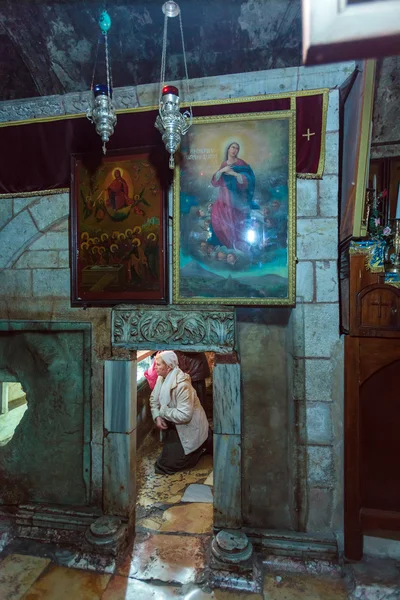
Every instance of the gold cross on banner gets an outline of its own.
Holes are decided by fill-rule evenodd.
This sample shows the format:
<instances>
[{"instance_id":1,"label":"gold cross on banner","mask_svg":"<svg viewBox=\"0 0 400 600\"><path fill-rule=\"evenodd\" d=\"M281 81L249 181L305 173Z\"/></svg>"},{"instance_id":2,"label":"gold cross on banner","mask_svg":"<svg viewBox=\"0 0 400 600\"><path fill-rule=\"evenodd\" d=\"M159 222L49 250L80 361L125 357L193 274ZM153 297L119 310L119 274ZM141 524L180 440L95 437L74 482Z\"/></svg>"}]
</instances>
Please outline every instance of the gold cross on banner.
<instances>
[{"instance_id":1,"label":"gold cross on banner","mask_svg":"<svg viewBox=\"0 0 400 600\"><path fill-rule=\"evenodd\" d=\"M309 142L310 141L310 137L316 134L311 132L310 131L309 127L306 134L302 134L302 137L307 137L307 141Z\"/></svg>"}]
</instances>

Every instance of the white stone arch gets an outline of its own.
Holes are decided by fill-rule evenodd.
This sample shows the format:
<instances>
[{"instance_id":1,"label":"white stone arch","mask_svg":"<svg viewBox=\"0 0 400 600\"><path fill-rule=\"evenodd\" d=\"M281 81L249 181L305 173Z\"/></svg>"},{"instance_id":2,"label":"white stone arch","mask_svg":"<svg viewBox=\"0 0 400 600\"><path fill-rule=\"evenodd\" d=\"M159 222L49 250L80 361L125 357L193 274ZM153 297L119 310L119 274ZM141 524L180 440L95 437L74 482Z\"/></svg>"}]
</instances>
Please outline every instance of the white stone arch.
<instances>
[{"instance_id":1,"label":"white stone arch","mask_svg":"<svg viewBox=\"0 0 400 600\"><path fill-rule=\"evenodd\" d=\"M69 198L68 193L61 193L42 196L33 196L29 198L13 198L13 216L0 229L0 243L2 250L0 257L0 269L12 268L24 253L39 239L67 220L69 216Z\"/></svg>"}]
</instances>

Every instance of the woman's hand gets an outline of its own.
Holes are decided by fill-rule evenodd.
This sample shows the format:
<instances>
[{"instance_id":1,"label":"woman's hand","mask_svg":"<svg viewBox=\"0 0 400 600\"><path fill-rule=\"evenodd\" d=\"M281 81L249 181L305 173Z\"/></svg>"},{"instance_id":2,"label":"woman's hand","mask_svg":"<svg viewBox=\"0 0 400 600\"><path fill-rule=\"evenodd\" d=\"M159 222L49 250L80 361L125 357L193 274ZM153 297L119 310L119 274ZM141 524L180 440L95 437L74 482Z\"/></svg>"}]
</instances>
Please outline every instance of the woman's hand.
<instances>
[{"instance_id":1,"label":"woman's hand","mask_svg":"<svg viewBox=\"0 0 400 600\"><path fill-rule=\"evenodd\" d=\"M161 430L164 430L168 429L168 426L165 420L161 417L157 417L155 421L156 427Z\"/></svg>"},{"instance_id":2,"label":"woman's hand","mask_svg":"<svg viewBox=\"0 0 400 600\"><path fill-rule=\"evenodd\" d=\"M223 171L224 172L228 175L231 176L238 178L239 177L239 173L237 173L232 169L228 166L226 166L221 172Z\"/></svg>"},{"instance_id":3,"label":"woman's hand","mask_svg":"<svg viewBox=\"0 0 400 600\"><path fill-rule=\"evenodd\" d=\"M227 175L236 176L236 174L234 170L228 165L227 165L221 169L220 170L219 172L222 174L222 173L226 173Z\"/></svg>"}]
</instances>

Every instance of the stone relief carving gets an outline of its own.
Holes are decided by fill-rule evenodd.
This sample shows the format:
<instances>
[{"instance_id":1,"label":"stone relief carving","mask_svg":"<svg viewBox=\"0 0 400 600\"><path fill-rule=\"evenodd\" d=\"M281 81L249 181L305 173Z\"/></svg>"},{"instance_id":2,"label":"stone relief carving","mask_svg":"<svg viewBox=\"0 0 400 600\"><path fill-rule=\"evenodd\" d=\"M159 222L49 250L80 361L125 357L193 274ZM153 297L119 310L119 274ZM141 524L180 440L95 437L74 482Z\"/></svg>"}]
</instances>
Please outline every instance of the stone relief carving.
<instances>
[{"instance_id":1,"label":"stone relief carving","mask_svg":"<svg viewBox=\"0 0 400 600\"><path fill-rule=\"evenodd\" d=\"M208 310L203 308L198 310L179 308L134 308L123 306L114 308L112 316L112 342L114 346L128 346L133 348L156 349L189 349L193 351L208 350L219 352L232 352L235 342L235 321L233 309Z\"/></svg>"}]
</instances>

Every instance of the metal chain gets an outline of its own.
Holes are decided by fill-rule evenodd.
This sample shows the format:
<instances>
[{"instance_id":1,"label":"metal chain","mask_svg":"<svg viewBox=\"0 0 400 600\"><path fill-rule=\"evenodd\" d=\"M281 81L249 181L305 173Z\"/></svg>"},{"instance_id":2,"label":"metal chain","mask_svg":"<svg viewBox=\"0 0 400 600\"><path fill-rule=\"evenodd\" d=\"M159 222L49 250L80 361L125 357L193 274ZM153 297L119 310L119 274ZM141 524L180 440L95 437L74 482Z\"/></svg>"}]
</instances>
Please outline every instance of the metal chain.
<instances>
[{"instance_id":1,"label":"metal chain","mask_svg":"<svg viewBox=\"0 0 400 600\"><path fill-rule=\"evenodd\" d=\"M107 48L109 56L109 67L110 85L110 97L113 90L113 86L112 67L111 55L109 47L107 44Z\"/></svg>"},{"instance_id":2,"label":"metal chain","mask_svg":"<svg viewBox=\"0 0 400 600\"><path fill-rule=\"evenodd\" d=\"M97 64L99 47L100 43L101 36L98 37L98 38L95 56L95 60L94 65L92 77L90 90L93 91L95 75L96 68Z\"/></svg>"},{"instance_id":3,"label":"metal chain","mask_svg":"<svg viewBox=\"0 0 400 600\"><path fill-rule=\"evenodd\" d=\"M162 55L161 68L160 79L160 92L159 97L161 102L162 90L164 86L165 79L166 59L167 34L168 22L168 17L165 13L164 20L164 29L163 36Z\"/></svg>"},{"instance_id":4,"label":"metal chain","mask_svg":"<svg viewBox=\"0 0 400 600\"><path fill-rule=\"evenodd\" d=\"M179 19L181 35L182 45L184 63L186 82L186 89L187 97L186 101L189 102L190 113L192 116L192 107L190 99L189 101L190 91L188 73L185 49L184 40L183 29L181 15L181 10L179 13Z\"/></svg>"},{"instance_id":5,"label":"metal chain","mask_svg":"<svg viewBox=\"0 0 400 600\"><path fill-rule=\"evenodd\" d=\"M109 60L108 51L108 37L107 33L104 33L105 41L105 50L106 68L107 86L107 90L109 98L111 99L111 95L110 76Z\"/></svg>"}]
</instances>

